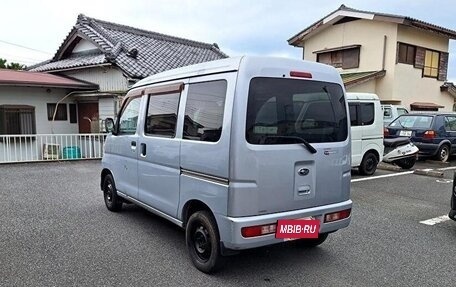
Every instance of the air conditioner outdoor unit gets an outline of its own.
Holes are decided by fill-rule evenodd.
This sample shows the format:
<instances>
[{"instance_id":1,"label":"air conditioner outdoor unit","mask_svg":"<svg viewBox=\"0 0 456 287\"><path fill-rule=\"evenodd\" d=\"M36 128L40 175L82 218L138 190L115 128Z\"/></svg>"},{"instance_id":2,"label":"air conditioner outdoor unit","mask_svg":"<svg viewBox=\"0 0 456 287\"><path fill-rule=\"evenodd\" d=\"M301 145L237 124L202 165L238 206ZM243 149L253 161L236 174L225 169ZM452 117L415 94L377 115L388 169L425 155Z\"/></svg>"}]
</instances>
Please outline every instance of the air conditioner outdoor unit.
<instances>
[{"instance_id":1,"label":"air conditioner outdoor unit","mask_svg":"<svg viewBox=\"0 0 456 287\"><path fill-rule=\"evenodd\" d=\"M43 158L49 160L55 159L59 159L59 152L60 148L59 144L43 144Z\"/></svg>"}]
</instances>

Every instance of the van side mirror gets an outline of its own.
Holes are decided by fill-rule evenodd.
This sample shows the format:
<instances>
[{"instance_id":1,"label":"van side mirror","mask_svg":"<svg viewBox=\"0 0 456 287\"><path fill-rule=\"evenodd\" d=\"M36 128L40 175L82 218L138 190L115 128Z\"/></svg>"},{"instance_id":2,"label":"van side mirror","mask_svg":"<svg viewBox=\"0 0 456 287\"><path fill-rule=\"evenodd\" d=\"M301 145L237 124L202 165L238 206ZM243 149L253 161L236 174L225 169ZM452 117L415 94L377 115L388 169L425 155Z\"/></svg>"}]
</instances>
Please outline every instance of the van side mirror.
<instances>
[{"instance_id":1,"label":"van side mirror","mask_svg":"<svg viewBox=\"0 0 456 287\"><path fill-rule=\"evenodd\" d=\"M111 133L115 135L115 124L113 119L111 118L106 118L105 121L105 130L107 133Z\"/></svg>"}]
</instances>

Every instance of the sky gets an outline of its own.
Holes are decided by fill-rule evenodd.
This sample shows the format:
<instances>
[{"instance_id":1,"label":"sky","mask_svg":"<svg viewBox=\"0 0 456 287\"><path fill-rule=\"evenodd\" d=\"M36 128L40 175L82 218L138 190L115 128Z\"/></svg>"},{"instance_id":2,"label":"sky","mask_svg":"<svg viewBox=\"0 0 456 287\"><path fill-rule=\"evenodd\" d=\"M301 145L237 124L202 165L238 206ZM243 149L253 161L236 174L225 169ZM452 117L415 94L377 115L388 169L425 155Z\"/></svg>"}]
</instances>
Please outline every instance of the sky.
<instances>
[{"instance_id":1,"label":"sky","mask_svg":"<svg viewBox=\"0 0 456 287\"><path fill-rule=\"evenodd\" d=\"M209 0L96 0L60 1L44 0L38 1L28 0L12 0L2 2L2 14L0 18L0 58L5 58L9 61L29 65L51 58L55 53L76 22L79 13L90 17L152 31L209 43L217 43L222 51L230 56L249 55L277 56L302 59L302 50L288 45L287 40L294 35L336 9L342 4L356 9L407 16L451 29L456 31L456 19L454 15L456 1L452 0L375 0L346 0L342 1L320 0ZM450 40L450 57L448 73L449 80L456 83L456 40Z\"/></svg>"}]
</instances>

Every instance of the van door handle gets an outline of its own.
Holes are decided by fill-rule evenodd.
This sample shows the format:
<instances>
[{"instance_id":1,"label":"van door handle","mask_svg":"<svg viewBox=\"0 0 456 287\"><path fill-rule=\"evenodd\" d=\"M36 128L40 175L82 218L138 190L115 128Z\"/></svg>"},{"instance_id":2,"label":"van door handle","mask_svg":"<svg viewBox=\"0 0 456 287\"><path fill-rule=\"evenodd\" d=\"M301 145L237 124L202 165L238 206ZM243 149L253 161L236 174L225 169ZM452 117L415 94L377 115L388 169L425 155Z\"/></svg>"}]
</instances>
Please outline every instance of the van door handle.
<instances>
[{"instance_id":1,"label":"van door handle","mask_svg":"<svg viewBox=\"0 0 456 287\"><path fill-rule=\"evenodd\" d=\"M134 153L136 150L136 141L131 141L131 149Z\"/></svg>"},{"instance_id":2,"label":"van door handle","mask_svg":"<svg viewBox=\"0 0 456 287\"><path fill-rule=\"evenodd\" d=\"M140 156L142 157L146 157L147 150L146 149L146 145L145 143L141 143L141 151Z\"/></svg>"}]
</instances>

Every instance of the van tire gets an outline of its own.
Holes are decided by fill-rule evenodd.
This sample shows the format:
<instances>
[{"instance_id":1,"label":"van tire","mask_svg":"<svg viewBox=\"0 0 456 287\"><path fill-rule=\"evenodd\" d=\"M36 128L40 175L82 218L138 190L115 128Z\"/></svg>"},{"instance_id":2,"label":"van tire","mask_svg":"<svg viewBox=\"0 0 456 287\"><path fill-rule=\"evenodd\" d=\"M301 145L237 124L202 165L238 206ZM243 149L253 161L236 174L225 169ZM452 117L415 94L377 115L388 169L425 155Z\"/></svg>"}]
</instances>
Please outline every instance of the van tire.
<instances>
[{"instance_id":1,"label":"van tire","mask_svg":"<svg viewBox=\"0 0 456 287\"><path fill-rule=\"evenodd\" d=\"M378 160L375 154L371 152L367 152L364 156L362 161L359 167L359 173L363 175L373 175L375 172L378 164Z\"/></svg>"},{"instance_id":2,"label":"van tire","mask_svg":"<svg viewBox=\"0 0 456 287\"><path fill-rule=\"evenodd\" d=\"M321 233L318 238L312 239L300 239L296 241L295 240L295 244L299 247L306 248L312 248L317 246L321 244L326 241L327 237L328 237L328 233Z\"/></svg>"},{"instance_id":3,"label":"van tire","mask_svg":"<svg viewBox=\"0 0 456 287\"><path fill-rule=\"evenodd\" d=\"M449 158L450 154L450 149L448 145L447 144L443 144L439 149L436 156L436 159L442 162L447 162Z\"/></svg>"},{"instance_id":4,"label":"van tire","mask_svg":"<svg viewBox=\"0 0 456 287\"><path fill-rule=\"evenodd\" d=\"M205 273L211 273L215 272L221 268L224 262L224 258L221 254L220 238L217 226L214 218L210 212L204 210L202 211L197 211L190 216L186 225L186 244L192 262L197 269Z\"/></svg>"},{"instance_id":5,"label":"van tire","mask_svg":"<svg viewBox=\"0 0 456 287\"><path fill-rule=\"evenodd\" d=\"M123 201L122 200L117 194L115 183L113 178L111 174L109 174L105 176L103 183L103 195L105 204L108 210L112 211L113 212L117 212L121 210Z\"/></svg>"}]
</instances>

